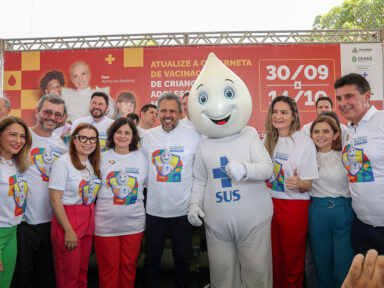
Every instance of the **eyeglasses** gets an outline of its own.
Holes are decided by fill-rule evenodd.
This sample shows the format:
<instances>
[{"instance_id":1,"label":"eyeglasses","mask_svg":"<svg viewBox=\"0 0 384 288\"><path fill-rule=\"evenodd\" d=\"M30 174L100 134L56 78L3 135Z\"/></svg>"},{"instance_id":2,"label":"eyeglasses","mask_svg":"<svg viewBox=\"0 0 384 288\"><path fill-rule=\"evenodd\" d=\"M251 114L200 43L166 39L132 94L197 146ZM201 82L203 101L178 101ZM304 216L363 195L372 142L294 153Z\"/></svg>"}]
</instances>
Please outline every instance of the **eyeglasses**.
<instances>
[{"instance_id":1,"label":"eyeglasses","mask_svg":"<svg viewBox=\"0 0 384 288\"><path fill-rule=\"evenodd\" d=\"M82 135L77 135L73 136L75 137L82 143L86 143L88 140L91 144L95 144L98 140L98 138L96 137L89 137Z\"/></svg>"},{"instance_id":2,"label":"eyeglasses","mask_svg":"<svg viewBox=\"0 0 384 288\"><path fill-rule=\"evenodd\" d=\"M50 116L54 115L55 119L60 121L61 120L63 119L64 115L64 114L58 112L54 112L51 110L41 110L42 114L46 117L52 117Z\"/></svg>"}]
</instances>

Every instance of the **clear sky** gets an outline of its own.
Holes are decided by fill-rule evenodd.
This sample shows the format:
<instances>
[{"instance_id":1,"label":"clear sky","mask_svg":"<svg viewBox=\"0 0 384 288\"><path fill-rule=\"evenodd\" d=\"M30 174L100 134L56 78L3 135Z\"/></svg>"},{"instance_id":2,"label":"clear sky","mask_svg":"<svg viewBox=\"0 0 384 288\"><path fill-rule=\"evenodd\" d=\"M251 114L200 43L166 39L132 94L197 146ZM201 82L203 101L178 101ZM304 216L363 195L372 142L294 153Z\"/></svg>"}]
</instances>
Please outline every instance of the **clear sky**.
<instances>
[{"instance_id":1,"label":"clear sky","mask_svg":"<svg viewBox=\"0 0 384 288\"><path fill-rule=\"evenodd\" d=\"M326 13L333 7L341 4L343 0L196 0L191 1L175 0L70 0L62 1L50 0L1 0L0 9L0 38L25 38L69 36L128 34L183 32L247 31L286 30L311 30L316 15Z\"/></svg>"}]
</instances>

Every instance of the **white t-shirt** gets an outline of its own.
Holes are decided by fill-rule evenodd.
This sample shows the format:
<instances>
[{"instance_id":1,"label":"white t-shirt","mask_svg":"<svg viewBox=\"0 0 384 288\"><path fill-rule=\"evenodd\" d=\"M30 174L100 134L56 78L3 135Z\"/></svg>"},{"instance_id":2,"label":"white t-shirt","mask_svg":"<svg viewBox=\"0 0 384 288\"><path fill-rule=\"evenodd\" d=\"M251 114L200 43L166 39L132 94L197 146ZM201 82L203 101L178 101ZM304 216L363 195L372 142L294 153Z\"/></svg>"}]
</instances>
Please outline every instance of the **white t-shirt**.
<instances>
[{"instance_id":1,"label":"white t-shirt","mask_svg":"<svg viewBox=\"0 0 384 288\"><path fill-rule=\"evenodd\" d=\"M141 142L141 149L146 157L149 164L149 170L147 200L147 213L154 216L163 217L175 217L187 215L192 184L192 169L193 161L200 139L200 135L193 129L179 124L177 127L168 133L160 126L148 130L144 135Z\"/></svg>"},{"instance_id":2,"label":"white t-shirt","mask_svg":"<svg viewBox=\"0 0 384 288\"><path fill-rule=\"evenodd\" d=\"M134 234L144 231L145 227L145 210L143 202L143 184L146 180L148 172L148 164L146 159L141 151L134 151L125 155L117 154L114 150L110 150L102 154L101 165L100 167L101 171L102 183L96 204L95 215L95 235L102 236L116 236Z\"/></svg>"},{"instance_id":3,"label":"white t-shirt","mask_svg":"<svg viewBox=\"0 0 384 288\"><path fill-rule=\"evenodd\" d=\"M62 135L65 133L69 133L71 130L71 124L70 124L66 122L65 123L63 126L57 128L53 131L53 135L54 134L60 137Z\"/></svg>"},{"instance_id":4,"label":"white t-shirt","mask_svg":"<svg viewBox=\"0 0 384 288\"><path fill-rule=\"evenodd\" d=\"M360 121L357 126L348 125L348 133L346 137L346 142L342 154L342 158L344 166L347 170L350 184L350 188L352 199L352 206L358 218L364 223L375 226L384 227L384 131L384 111L378 111L372 105Z\"/></svg>"},{"instance_id":5,"label":"white t-shirt","mask_svg":"<svg viewBox=\"0 0 384 288\"><path fill-rule=\"evenodd\" d=\"M18 174L15 162L11 159L12 165L8 164L3 158L0 161L0 227L11 227L17 225L21 222L26 206L27 202L28 192L29 186L22 174Z\"/></svg>"},{"instance_id":6,"label":"white t-shirt","mask_svg":"<svg viewBox=\"0 0 384 288\"><path fill-rule=\"evenodd\" d=\"M99 133L99 139L101 152L102 152L106 151L107 139L107 131L111 125L114 121L113 119L106 117L104 117L101 121L97 122L95 122L92 116L86 116L88 117L81 118L75 121L72 126L71 133L72 134L73 132L79 124L84 123L93 124L91 125L95 126Z\"/></svg>"},{"instance_id":7,"label":"white t-shirt","mask_svg":"<svg viewBox=\"0 0 384 288\"><path fill-rule=\"evenodd\" d=\"M294 170L297 169L298 176L303 180L311 180L319 178L316 156L316 149L313 141L301 132L298 131L287 137L279 137L278 141L273 154L274 155L272 160L274 165L272 178L267 183L267 185L270 189L271 196L274 198L283 199L306 200L311 199L308 192L301 193L297 190L291 190L287 188L285 182L287 177L294 177Z\"/></svg>"},{"instance_id":8,"label":"white t-shirt","mask_svg":"<svg viewBox=\"0 0 384 288\"><path fill-rule=\"evenodd\" d=\"M54 161L67 151L67 147L59 136L54 134L50 137L42 137L36 134L30 129L32 140L32 147L30 153L30 157L31 165L24 174L26 180L29 184L28 203L23 220L29 224L35 225L52 221L53 212L50 203L48 185L51 172L51 168Z\"/></svg>"},{"instance_id":9,"label":"white t-shirt","mask_svg":"<svg viewBox=\"0 0 384 288\"><path fill-rule=\"evenodd\" d=\"M89 205L95 201L101 182L99 178L94 174L92 166L88 159L85 164L86 169L78 170L72 164L69 153L68 152L55 161L52 170L48 188L63 191L62 202L65 205Z\"/></svg>"},{"instance_id":10,"label":"white t-shirt","mask_svg":"<svg viewBox=\"0 0 384 288\"><path fill-rule=\"evenodd\" d=\"M145 133L150 129L145 129L139 126L137 126L136 125L137 131L138 129L139 137L142 138L144 134Z\"/></svg>"},{"instance_id":11,"label":"white t-shirt","mask_svg":"<svg viewBox=\"0 0 384 288\"><path fill-rule=\"evenodd\" d=\"M319 169L319 179L314 179L312 182L312 187L309 193L311 197L318 197L322 198L327 197L350 197L348 177L346 173L342 162L341 151L332 150L326 153L317 152L317 161Z\"/></svg>"}]
</instances>

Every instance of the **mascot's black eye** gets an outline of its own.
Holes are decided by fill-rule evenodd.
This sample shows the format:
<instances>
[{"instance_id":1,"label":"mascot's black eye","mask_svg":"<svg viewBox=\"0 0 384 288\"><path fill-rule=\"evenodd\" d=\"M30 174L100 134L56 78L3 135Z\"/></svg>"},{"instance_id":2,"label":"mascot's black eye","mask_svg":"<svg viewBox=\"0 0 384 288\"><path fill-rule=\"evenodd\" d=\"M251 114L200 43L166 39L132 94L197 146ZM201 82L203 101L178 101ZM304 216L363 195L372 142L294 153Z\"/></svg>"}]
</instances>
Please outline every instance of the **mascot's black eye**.
<instances>
[{"instance_id":1,"label":"mascot's black eye","mask_svg":"<svg viewBox=\"0 0 384 288\"><path fill-rule=\"evenodd\" d=\"M207 103L208 101L208 94L207 96L206 92L202 92L199 96L199 103L203 105Z\"/></svg>"},{"instance_id":2,"label":"mascot's black eye","mask_svg":"<svg viewBox=\"0 0 384 288\"><path fill-rule=\"evenodd\" d=\"M225 97L228 99L233 99L235 95L235 93L233 89L231 88L226 88L224 92Z\"/></svg>"}]
</instances>

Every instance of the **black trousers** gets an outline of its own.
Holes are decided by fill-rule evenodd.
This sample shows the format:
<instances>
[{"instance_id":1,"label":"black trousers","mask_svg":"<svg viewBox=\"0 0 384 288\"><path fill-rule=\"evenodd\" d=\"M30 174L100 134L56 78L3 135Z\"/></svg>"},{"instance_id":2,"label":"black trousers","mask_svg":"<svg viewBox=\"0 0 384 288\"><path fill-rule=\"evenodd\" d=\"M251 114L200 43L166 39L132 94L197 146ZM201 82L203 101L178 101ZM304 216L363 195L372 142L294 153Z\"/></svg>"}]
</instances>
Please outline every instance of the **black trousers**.
<instances>
[{"instance_id":1,"label":"black trousers","mask_svg":"<svg viewBox=\"0 0 384 288\"><path fill-rule=\"evenodd\" d=\"M177 287L189 287L190 277L190 269L192 246L193 227L189 223L186 215L181 217L165 218L153 216L147 214L146 220L145 243L145 277L146 287L155 288L159 287L160 271L161 258L163 251L166 238L169 235L172 245L172 252L175 265L174 286Z\"/></svg>"},{"instance_id":2,"label":"black trousers","mask_svg":"<svg viewBox=\"0 0 384 288\"><path fill-rule=\"evenodd\" d=\"M352 244L354 248L356 253L360 253L364 254L370 249L376 249L379 254L384 254L384 227L375 227L371 225L364 223L356 217L352 227L351 234L352 240Z\"/></svg>"},{"instance_id":3,"label":"black trousers","mask_svg":"<svg viewBox=\"0 0 384 288\"><path fill-rule=\"evenodd\" d=\"M21 222L17 228L17 247L18 251L15 270L11 287L16 288L29 288L34 287L38 288L45 287L56 287L52 249L50 233L51 222L34 225L27 224L26 222Z\"/></svg>"}]
</instances>

